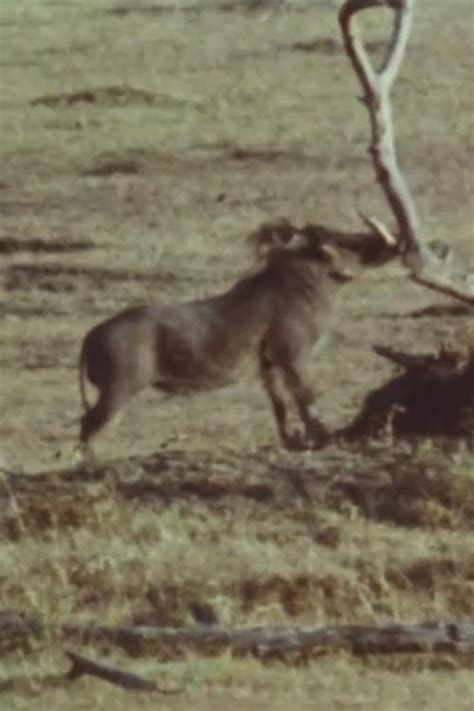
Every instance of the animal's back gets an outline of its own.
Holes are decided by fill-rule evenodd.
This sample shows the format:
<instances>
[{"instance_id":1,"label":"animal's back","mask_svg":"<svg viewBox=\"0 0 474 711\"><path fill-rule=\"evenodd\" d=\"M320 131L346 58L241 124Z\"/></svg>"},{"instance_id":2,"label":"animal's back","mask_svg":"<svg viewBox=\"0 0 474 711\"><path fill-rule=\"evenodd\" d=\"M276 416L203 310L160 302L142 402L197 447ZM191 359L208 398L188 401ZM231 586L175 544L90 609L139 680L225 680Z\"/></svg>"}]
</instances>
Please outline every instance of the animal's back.
<instances>
[{"instance_id":1,"label":"animal's back","mask_svg":"<svg viewBox=\"0 0 474 711\"><path fill-rule=\"evenodd\" d=\"M157 326L158 387L171 392L215 388L227 384L236 378L248 357L253 356L267 326L265 303L261 298L253 298L243 290L241 294L231 290L222 295L175 306L163 307Z\"/></svg>"}]
</instances>

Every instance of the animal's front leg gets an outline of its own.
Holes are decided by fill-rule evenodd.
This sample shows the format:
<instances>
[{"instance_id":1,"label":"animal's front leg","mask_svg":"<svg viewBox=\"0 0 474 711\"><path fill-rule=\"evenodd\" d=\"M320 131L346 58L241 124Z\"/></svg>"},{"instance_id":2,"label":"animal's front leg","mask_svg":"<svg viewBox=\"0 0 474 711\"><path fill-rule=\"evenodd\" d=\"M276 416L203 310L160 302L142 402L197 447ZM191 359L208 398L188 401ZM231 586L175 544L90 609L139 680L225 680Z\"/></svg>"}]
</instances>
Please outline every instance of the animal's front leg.
<instances>
[{"instance_id":1,"label":"animal's front leg","mask_svg":"<svg viewBox=\"0 0 474 711\"><path fill-rule=\"evenodd\" d=\"M313 445L317 447L321 447L327 444L329 437L329 433L321 421L319 415L315 402L316 399L314 390L309 381L308 377L301 366L299 367L292 363L288 363L283 367L283 371L286 384L292 395L296 404L301 419L304 425L306 435Z\"/></svg>"},{"instance_id":2,"label":"animal's front leg","mask_svg":"<svg viewBox=\"0 0 474 711\"><path fill-rule=\"evenodd\" d=\"M301 433L291 430L288 421L288 413L284 387L282 382L280 369L277 367L262 354L259 365L260 373L264 387L269 397L277 426L281 442L284 447L292 450L305 448L307 446Z\"/></svg>"}]
</instances>

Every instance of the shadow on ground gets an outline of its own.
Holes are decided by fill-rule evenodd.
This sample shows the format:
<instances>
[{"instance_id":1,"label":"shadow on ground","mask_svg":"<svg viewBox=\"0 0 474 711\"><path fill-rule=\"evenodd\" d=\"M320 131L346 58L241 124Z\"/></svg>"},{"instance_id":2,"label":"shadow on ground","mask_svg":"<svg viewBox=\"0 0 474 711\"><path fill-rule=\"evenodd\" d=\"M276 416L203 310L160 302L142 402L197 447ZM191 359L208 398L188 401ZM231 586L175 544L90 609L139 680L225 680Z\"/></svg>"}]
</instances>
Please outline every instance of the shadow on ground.
<instances>
[{"instance_id":1,"label":"shadow on ground","mask_svg":"<svg viewBox=\"0 0 474 711\"><path fill-rule=\"evenodd\" d=\"M443 454L435 448L417 450L402 444L388 448L370 443L359 450L331 447L317 454L269 456L268 452L210 454L171 449L149 455L24 475L12 472L6 474L0 490L1 511L0 526L3 535L14 540L26 535L35 535L51 528L81 527L90 516L94 502L112 497L135 506L163 507L177 500L199 500L211 508L224 502L228 508L239 507L246 500L270 512L278 511L281 518L292 518L303 506L310 510L326 510L343 513L353 506L366 519L408 527L430 527L474 529L474 481L470 477L455 475L456 459L463 456L452 452ZM320 541L330 546L336 544L326 532L322 532ZM7 505L13 495L15 507Z\"/></svg>"}]
</instances>

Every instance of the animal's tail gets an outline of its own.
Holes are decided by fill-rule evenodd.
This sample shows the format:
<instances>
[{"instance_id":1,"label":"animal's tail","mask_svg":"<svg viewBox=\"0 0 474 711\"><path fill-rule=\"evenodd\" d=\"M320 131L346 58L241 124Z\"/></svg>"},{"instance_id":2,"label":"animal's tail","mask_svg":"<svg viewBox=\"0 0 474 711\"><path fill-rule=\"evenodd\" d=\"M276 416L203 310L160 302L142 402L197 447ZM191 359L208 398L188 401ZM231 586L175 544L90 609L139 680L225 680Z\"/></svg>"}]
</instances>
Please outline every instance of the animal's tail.
<instances>
[{"instance_id":1,"label":"animal's tail","mask_svg":"<svg viewBox=\"0 0 474 711\"><path fill-rule=\"evenodd\" d=\"M86 379L85 351L86 353L85 343L83 343L80 355L79 362L79 386L81 398L82 403L85 410L89 411L92 407L87 398L86 387L85 381Z\"/></svg>"}]
</instances>

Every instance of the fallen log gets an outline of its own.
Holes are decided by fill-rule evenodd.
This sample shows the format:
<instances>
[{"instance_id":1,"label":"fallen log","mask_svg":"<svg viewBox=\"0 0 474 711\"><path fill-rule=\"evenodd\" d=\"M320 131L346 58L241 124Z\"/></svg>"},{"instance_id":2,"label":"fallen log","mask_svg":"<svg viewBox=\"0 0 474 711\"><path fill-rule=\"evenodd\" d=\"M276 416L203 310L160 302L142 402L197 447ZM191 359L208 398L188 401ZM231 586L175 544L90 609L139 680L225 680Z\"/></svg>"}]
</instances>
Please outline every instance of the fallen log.
<instances>
[{"instance_id":1,"label":"fallen log","mask_svg":"<svg viewBox=\"0 0 474 711\"><path fill-rule=\"evenodd\" d=\"M474 654L474 620L446 622L428 622L417 624L351 625L307 627L270 627L236 628L221 626L203 626L189 627L123 626L65 625L60 629L63 639L84 644L103 642L116 645L133 654L165 651L169 659L174 650L181 654L185 650L206 654L213 654L229 650L236 656L252 655L258 658L279 658L296 653L303 656L319 655L344 651L357 655L413 653L437 653Z\"/></svg>"},{"instance_id":2,"label":"fallen log","mask_svg":"<svg viewBox=\"0 0 474 711\"><path fill-rule=\"evenodd\" d=\"M408 624L390 622L379 625L365 625L359 624L293 627L281 626L235 627L215 625L201 625L182 627L140 626L129 625L117 626L67 623L47 626L38 616L29 616L13 611L0 612L0 640L20 633L38 640L42 631L41 637L79 645L105 643L119 647L131 654L162 654L168 658L183 656L184 652L191 651L206 655L228 651L237 656L253 655L258 658L282 657L288 654L298 653L304 656L316 656L344 651L356 655L397 654L402 653L431 653L474 654L474 620L432 621ZM106 664L90 661L75 652L67 652L75 665L69 673L72 678L84 673L103 672L101 677L116 675ZM133 685L127 678L118 674L122 682Z\"/></svg>"}]
</instances>

